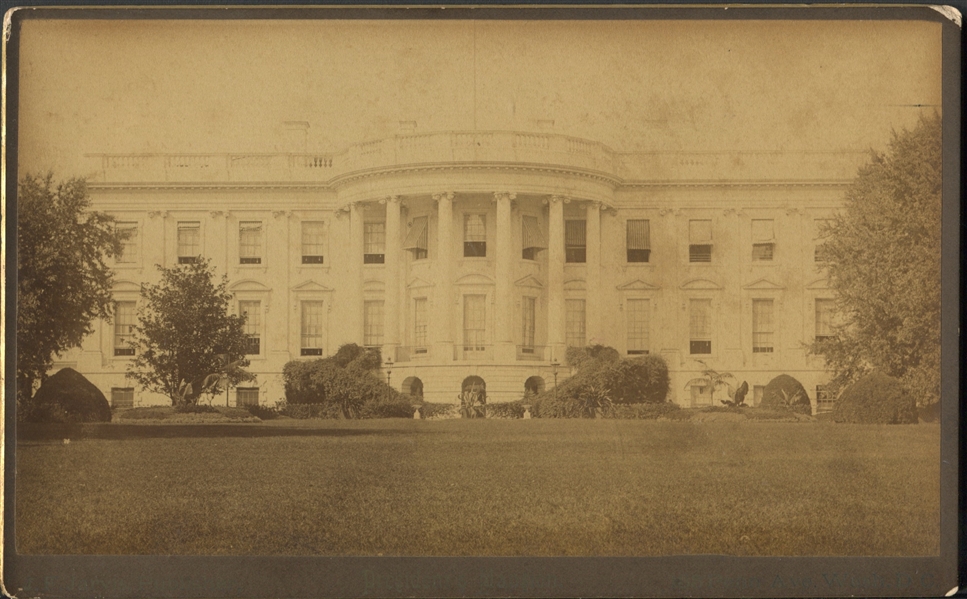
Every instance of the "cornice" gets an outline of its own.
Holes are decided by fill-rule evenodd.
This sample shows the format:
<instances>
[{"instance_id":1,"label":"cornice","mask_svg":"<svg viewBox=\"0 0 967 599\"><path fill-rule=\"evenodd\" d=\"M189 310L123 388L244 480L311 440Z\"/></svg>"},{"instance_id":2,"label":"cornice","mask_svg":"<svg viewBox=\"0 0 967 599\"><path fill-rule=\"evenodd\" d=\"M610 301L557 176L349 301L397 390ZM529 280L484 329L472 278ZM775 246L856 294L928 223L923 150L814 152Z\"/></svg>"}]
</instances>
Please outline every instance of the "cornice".
<instances>
[{"instance_id":1,"label":"cornice","mask_svg":"<svg viewBox=\"0 0 967 599\"><path fill-rule=\"evenodd\" d=\"M620 186L622 182L620 178L605 172L551 164L504 162L461 162L459 163L434 163L379 167L346 173L332 178L328 183L334 188L360 180L394 175L427 172L462 172L474 170L493 171L534 172L556 176L562 175L589 179L607 184L614 188Z\"/></svg>"},{"instance_id":2,"label":"cornice","mask_svg":"<svg viewBox=\"0 0 967 599\"><path fill-rule=\"evenodd\" d=\"M855 180L851 179L843 179L841 180L819 180L815 181L807 180L671 180L649 181L635 180L623 181L616 191L631 188L680 187L847 187Z\"/></svg>"},{"instance_id":3,"label":"cornice","mask_svg":"<svg viewBox=\"0 0 967 599\"><path fill-rule=\"evenodd\" d=\"M105 192L154 191L257 191L266 190L309 191L321 191L336 192L327 182L253 182L249 183L231 182L140 182L106 183L88 182L87 187L90 191Z\"/></svg>"}]
</instances>

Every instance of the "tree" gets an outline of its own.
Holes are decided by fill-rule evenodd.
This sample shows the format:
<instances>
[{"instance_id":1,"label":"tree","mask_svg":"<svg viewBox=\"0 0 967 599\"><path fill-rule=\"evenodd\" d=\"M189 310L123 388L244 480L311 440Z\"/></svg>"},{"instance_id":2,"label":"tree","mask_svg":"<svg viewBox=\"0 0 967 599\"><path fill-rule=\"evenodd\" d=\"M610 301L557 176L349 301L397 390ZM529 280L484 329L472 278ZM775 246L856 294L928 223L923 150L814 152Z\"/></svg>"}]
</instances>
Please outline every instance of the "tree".
<instances>
[{"instance_id":1,"label":"tree","mask_svg":"<svg viewBox=\"0 0 967 599\"><path fill-rule=\"evenodd\" d=\"M735 380L734 374L727 372L720 372L711 367L705 362L701 360L695 360L703 366L702 376L697 378L690 379L685 385L685 389L688 389L694 385L700 385L710 387L710 397L714 398L714 394L715 390L721 387L725 387L728 395L730 398L734 396L734 388L729 379Z\"/></svg>"},{"instance_id":2,"label":"tree","mask_svg":"<svg viewBox=\"0 0 967 599\"><path fill-rule=\"evenodd\" d=\"M254 375L243 370L246 341L243 316L228 314L233 295L227 291L227 278L223 276L219 284L214 282L214 272L206 259L199 259L196 263L169 268L158 266L162 278L159 284L146 284L142 288L143 305L138 308L138 323L134 328L133 343L136 353L127 375L136 380L144 389L169 396L174 404L196 404L204 393L216 395L225 389L213 374L226 374L228 386L255 379Z\"/></svg>"},{"instance_id":3,"label":"tree","mask_svg":"<svg viewBox=\"0 0 967 599\"><path fill-rule=\"evenodd\" d=\"M71 179L55 184L51 173L41 176L28 174L18 182L17 211L17 401L22 410L28 406L35 383L45 379L55 356L79 345L93 331L92 322L99 318L110 321L113 309L112 292L112 273L104 259L120 254L122 235L114 228L112 216L91 210L84 179Z\"/></svg>"},{"instance_id":4,"label":"tree","mask_svg":"<svg viewBox=\"0 0 967 599\"><path fill-rule=\"evenodd\" d=\"M932 117L922 117L915 128L894 134L887 153L872 152L870 163L860 169L857 178L847 191L845 207L822 231L821 257L828 268L829 284L836 294L836 311L839 319L830 338L812 343L810 352L824 356L828 369L834 374L833 387L841 388L874 369L901 380L922 405L937 402L940 394L940 285L941 237L942 135L941 117L935 113Z\"/></svg>"}]
</instances>

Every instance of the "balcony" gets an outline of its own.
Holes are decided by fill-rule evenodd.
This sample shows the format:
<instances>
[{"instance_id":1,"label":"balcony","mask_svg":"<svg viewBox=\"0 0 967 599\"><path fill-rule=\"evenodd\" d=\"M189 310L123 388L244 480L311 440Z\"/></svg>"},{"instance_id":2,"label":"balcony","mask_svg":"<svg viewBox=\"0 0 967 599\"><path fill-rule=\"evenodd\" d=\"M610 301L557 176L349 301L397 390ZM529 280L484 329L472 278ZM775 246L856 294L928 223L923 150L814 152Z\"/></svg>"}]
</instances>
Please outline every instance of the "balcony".
<instances>
[{"instance_id":1,"label":"balcony","mask_svg":"<svg viewBox=\"0 0 967 599\"><path fill-rule=\"evenodd\" d=\"M527 345L518 345L516 348L516 360L526 360L543 361L544 359L545 346Z\"/></svg>"},{"instance_id":2,"label":"balcony","mask_svg":"<svg viewBox=\"0 0 967 599\"><path fill-rule=\"evenodd\" d=\"M493 345L471 344L460 344L454 346L454 360L465 361L493 361L494 357L493 349Z\"/></svg>"},{"instance_id":3,"label":"balcony","mask_svg":"<svg viewBox=\"0 0 967 599\"><path fill-rule=\"evenodd\" d=\"M417 359L422 359L429 356L429 348L425 346L400 346L396 348L396 362L408 362Z\"/></svg>"}]
</instances>

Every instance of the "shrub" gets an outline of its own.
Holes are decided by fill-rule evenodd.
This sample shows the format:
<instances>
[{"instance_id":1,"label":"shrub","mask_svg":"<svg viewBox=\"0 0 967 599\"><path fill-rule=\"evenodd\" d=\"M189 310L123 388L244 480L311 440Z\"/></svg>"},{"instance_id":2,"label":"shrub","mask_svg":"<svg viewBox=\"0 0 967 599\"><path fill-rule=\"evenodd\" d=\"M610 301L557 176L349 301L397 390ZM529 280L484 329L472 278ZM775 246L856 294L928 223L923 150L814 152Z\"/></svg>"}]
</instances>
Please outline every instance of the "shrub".
<instances>
[{"instance_id":1,"label":"shrub","mask_svg":"<svg viewBox=\"0 0 967 599\"><path fill-rule=\"evenodd\" d=\"M600 367L601 365L617 361L621 359L620 353L616 350L608 346L600 345L592 345L585 347L568 347L566 351L565 358L566 363L569 367L581 370L588 367L595 368Z\"/></svg>"},{"instance_id":2,"label":"shrub","mask_svg":"<svg viewBox=\"0 0 967 599\"><path fill-rule=\"evenodd\" d=\"M85 422L110 422L112 417L110 405L102 392L80 373L70 368L64 368L45 380L29 403L22 418L28 422L76 423Z\"/></svg>"},{"instance_id":3,"label":"shrub","mask_svg":"<svg viewBox=\"0 0 967 599\"><path fill-rule=\"evenodd\" d=\"M486 417L498 419L516 419L523 418L524 408L521 401L515 401L511 402L486 404Z\"/></svg>"},{"instance_id":4,"label":"shrub","mask_svg":"<svg viewBox=\"0 0 967 599\"><path fill-rule=\"evenodd\" d=\"M786 410L811 416L812 411L811 404L807 392L800 382L790 375L782 374L772 379L766 386L763 392L763 396L759 407L764 409L781 410Z\"/></svg>"},{"instance_id":5,"label":"shrub","mask_svg":"<svg viewBox=\"0 0 967 599\"><path fill-rule=\"evenodd\" d=\"M600 414L607 415L612 408L612 403L605 393L603 388L588 377L575 375L554 389L537 395L533 400L532 415L539 418L593 418Z\"/></svg>"},{"instance_id":6,"label":"shrub","mask_svg":"<svg viewBox=\"0 0 967 599\"><path fill-rule=\"evenodd\" d=\"M941 413L940 406L941 406L940 401L918 407L919 419L924 422L939 422Z\"/></svg>"},{"instance_id":7,"label":"shrub","mask_svg":"<svg viewBox=\"0 0 967 599\"><path fill-rule=\"evenodd\" d=\"M665 401L670 385L667 363L659 356L645 356L639 358L618 360L612 363L602 372L600 381L611 401L617 404L660 403Z\"/></svg>"},{"instance_id":8,"label":"shrub","mask_svg":"<svg viewBox=\"0 0 967 599\"><path fill-rule=\"evenodd\" d=\"M257 417L262 420L269 420L278 418L279 414L276 408L271 407L258 404L244 406L246 407L244 408L253 416Z\"/></svg>"},{"instance_id":9,"label":"shrub","mask_svg":"<svg viewBox=\"0 0 967 599\"><path fill-rule=\"evenodd\" d=\"M178 403L173 407L175 413L217 413L219 410L210 405L185 403Z\"/></svg>"},{"instance_id":10,"label":"shrub","mask_svg":"<svg viewBox=\"0 0 967 599\"><path fill-rule=\"evenodd\" d=\"M908 424L919 422L915 399L905 388L899 380L879 372L872 372L844 390L834 406L833 418L835 422L869 424Z\"/></svg>"},{"instance_id":11,"label":"shrub","mask_svg":"<svg viewBox=\"0 0 967 599\"><path fill-rule=\"evenodd\" d=\"M426 419L451 419L460 417L460 406L456 404L424 402L420 408L421 418Z\"/></svg>"},{"instance_id":12,"label":"shrub","mask_svg":"<svg viewBox=\"0 0 967 599\"><path fill-rule=\"evenodd\" d=\"M672 413L680 411L680 406L671 402L663 402L659 403L649 403L627 404L615 405L608 417L616 419L636 419L653 420L662 417L666 417Z\"/></svg>"},{"instance_id":13,"label":"shrub","mask_svg":"<svg viewBox=\"0 0 967 599\"><path fill-rule=\"evenodd\" d=\"M368 419L377 418L412 418L414 413L413 403L409 397L402 395L390 400L384 399L370 400L365 402L362 406L359 417Z\"/></svg>"},{"instance_id":14,"label":"shrub","mask_svg":"<svg viewBox=\"0 0 967 599\"><path fill-rule=\"evenodd\" d=\"M283 374L287 404L320 404L328 407L317 412L326 415L338 410L346 418L361 417L365 404L399 403L401 394L386 384L378 374L379 353L351 344L340 347L335 356L309 361L291 361L284 366ZM384 408L367 408L367 414L372 414ZM391 412L398 413L398 408L385 408Z\"/></svg>"},{"instance_id":15,"label":"shrub","mask_svg":"<svg viewBox=\"0 0 967 599\"><path fill-rule=\"evenodd\" d=\"M337 419L343 417L341 412L337 406L321 404L294 404L283 400L277 404L276 409L279 415L297 419L319 418L332 419Z\"/></svg>"}]
</instances>

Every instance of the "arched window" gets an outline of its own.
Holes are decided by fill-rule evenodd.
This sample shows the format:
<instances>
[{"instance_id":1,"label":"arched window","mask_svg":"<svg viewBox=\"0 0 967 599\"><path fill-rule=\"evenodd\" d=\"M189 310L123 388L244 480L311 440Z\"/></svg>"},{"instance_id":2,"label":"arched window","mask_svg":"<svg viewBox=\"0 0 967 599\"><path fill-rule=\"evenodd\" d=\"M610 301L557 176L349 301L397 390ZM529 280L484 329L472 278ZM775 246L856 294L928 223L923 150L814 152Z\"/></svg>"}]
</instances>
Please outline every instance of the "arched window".
<instances>
[{"instance_id":1,"label":"arched window","mask_svg":"<svg viewBox=\"0 0 967 599\"><path fill-rule=\"evenodd\" d=\"M408 394L413 397L423 399L423 382L417 377L412 377L412 376L404 379L401 386L401 393Z\"/></svg>"},{"instance_id":2,"label":"arched window","mask_svg":"<svg viewBox=\"0 0 967 599\"><path fill-rule=\"evenodd\" d=\"M481 394L480 402L485 402L486 398L486 385L485 380L478 376L470 376L465 378L461 386L461 392L477 392Z\"/></svg>"},{"instance_id":3,"label":"arched window","mask_svg":"<svg viewBox=\"0 0 967 599\"><path fill-rule=\"evenodd\" d=\"M545 385L544 379L539 376L530 376L524 383L525 396L534 395L538 394L544 391Z\"/></svg>"}]
</instances>

